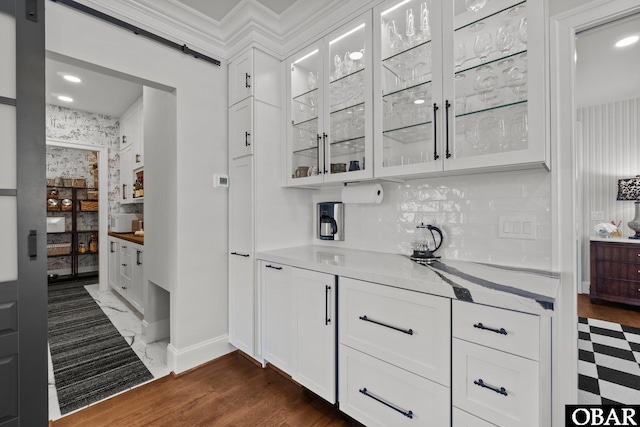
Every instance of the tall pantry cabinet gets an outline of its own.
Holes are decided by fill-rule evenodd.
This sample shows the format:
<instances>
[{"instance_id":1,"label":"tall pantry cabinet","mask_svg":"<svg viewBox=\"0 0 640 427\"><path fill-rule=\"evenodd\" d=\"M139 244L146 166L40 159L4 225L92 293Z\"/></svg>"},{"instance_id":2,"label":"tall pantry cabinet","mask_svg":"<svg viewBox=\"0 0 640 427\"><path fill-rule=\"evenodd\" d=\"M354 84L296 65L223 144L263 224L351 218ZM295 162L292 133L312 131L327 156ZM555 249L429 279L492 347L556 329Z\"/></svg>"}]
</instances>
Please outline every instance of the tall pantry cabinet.
<instances>
[{"instance_id":1,"label":"tall pantry cabinet","mask_svg":"<svg viewBox=\"0 0 640 427\"><path fill-rule=\"evenodd\" d=\"M255 357L257 353L256 329L257 325L256 305L257 297L255 273L256 232L256 222L264 219L265 215L257 215L261 208L260 200L266 200L268 193L262 192L258 198L257 186L270 183L271 177L279 168L270 159L277 148L280 138L280 88L281 72L280 61L255 48L251 48L236 56L229 64L229 115L228 119L229 151L229 342L245 353ZM279 187L277 181L274 186Z\"/></svg>"}]
</instances>

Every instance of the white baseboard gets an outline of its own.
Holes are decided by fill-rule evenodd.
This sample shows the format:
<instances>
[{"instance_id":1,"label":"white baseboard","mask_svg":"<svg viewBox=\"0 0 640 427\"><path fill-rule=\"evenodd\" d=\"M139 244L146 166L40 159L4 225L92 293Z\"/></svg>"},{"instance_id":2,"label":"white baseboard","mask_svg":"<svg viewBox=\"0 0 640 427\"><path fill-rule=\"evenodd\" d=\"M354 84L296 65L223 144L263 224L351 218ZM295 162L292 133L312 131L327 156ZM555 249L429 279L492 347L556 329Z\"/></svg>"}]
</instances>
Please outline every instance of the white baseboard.
<instances>
[{"instance_id":1,"label":"white baseboard","mask_svg":"<svg viewBox=\"0 0 640 427\"><path fill-rule=\"evenodd\" d=\"M170 370L177 374L186 371L204 363L208 362L236 350L228 341L228 335L226 334L215 338L183 349L177 349L170 343L167 348L167 365Z\"/></svg>"},{"instance_id":2,"label":"white baseboard","mask_svg":"<svg viewBox=\"0 0 640 427\"><path fill-rule=\"evenodd\" d=\"M581 290L578 292L584 294L589 294L590 292L590 281L582 281L581 286Z\"/></svg>"},{"instance_id":3,"label":"white baseboard","mask_svg":"<svg viewBox=\"0 0 640 427\"><path fill-rule=\"evenodd\" d=\"M144 343L151 343L163 339L170 337L170 319L168 318L157 321L152 322L148 322L145 320L142 321L142 335Z\"/></svg>"}]
</instances>

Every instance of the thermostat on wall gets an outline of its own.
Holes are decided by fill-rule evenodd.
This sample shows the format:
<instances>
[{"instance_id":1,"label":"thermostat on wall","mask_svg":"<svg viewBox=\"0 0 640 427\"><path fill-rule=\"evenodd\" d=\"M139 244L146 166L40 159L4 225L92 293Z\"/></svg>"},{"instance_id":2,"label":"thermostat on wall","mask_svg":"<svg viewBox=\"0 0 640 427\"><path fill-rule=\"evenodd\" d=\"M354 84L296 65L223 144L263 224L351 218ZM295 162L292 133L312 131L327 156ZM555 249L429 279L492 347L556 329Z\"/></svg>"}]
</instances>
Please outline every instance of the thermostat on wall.
<instances>
[{"instance_id":1,"label":"thermostat on wall","mask_svg":"<svg viewBox=\"0 0 640 427\"><path fill-rule=\"evenodd\" d=\"M214 178L213 182L214 188L228 188L229 184L229 179L228 175L214 174Z\"/></svg>"}]
</instances>

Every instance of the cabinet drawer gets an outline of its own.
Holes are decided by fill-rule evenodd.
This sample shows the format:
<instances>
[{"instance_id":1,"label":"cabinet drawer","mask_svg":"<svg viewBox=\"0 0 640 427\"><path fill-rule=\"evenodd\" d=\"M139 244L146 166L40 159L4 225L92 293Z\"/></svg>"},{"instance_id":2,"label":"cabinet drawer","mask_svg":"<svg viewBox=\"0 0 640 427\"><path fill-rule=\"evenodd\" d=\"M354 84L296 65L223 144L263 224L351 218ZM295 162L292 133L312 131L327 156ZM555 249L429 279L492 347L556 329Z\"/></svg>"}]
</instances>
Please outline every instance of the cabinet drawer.
<instances>
[{"instance_id":1,"label":"cabinet drawer","mask_svg":"<svg viewBox=\"0 0 640 427\"><path fill-rule=\"evenodd\" d=\"M539 339L540 335L540 325L538 316L454 300L453 305L453 336L462 339L539 361L540 355Z\"/></svg>"},{"instance_id":2,"label":"cabinet drawer","mask_svg":"<svg viewBox=\"0 0 640 427\"><path fill-rule=\"evenodd\" d=\"M340 342L397 366L447 386L450 382L450 299L403 290L386 286L340 277L339 292L339 326Z\"/></svg>"},{"instance_id":3,"label":"cabinet drawer","mask_svg":"<svg viewBox=\"0 0 640 427\"><path fill-rule=\"evenodd\" d=\"M457 427L495 427L495 425L481 419L477 417L459 409L454 407L452 413L452 426Z\"/></svg>"},{"instance_id":4,"label":"cabinet drawer","mask_svg":"<svg viewBox=\"0 0 640 427\"><path fill-rule=\"evenodd\" d=\"M453 343L452 392L453 405L474 415L497 425L506 427L517 426L527 426L536 427L540 426L539 369L538 362L454 338Z\"/></svg>"},{"instance_id":5,"label":"cabinet drawer","mask_svg":"<svg viewBox=\"0 0 640 427\"><path fill-rule=\"evenodd\" d=\"M396 367L341 344L340 349L340 391L340 410L367 426L427 426L440 427L450 425L450 412L449 389L441 385Z\"/></svg>"},{"instance_id":6,"label":"cabinet drawer","mask_svg":"<svg viewBox=\"0 0 640 427\"><path fill-rule=\"evenodd\" d=\"M605 295L627 299L629 298L634 299L638 299L640 296L640 283L636 282L615 279L599 278L595 278L595 282L591 284L592 289L595 289L595 293L599 295Z\"/></svg>"},{"instance_id":7,"label":"cabinet drawer","mask_svg":"<svg viewBox=\"0 0 640 427\"><path fill-rule=\"evenodd\" d=\"M591 242L591 256L600 261L626 262L631 263L640 264L640 245L632 245L625 243L620 244L603 242Z\"/></svg>"},{"instance_id":8,"label":"cabinet drawer","mask_svg":"<svg viewBox=\"0 0 640 427\"><path fill-rule=\"evenodd\" d=\"M632 263L612 262L613 261L596 260L596 273L597 277L602 277L616 279L635 281L640 280L640 265Z\"/></svg>"}]
</instances>

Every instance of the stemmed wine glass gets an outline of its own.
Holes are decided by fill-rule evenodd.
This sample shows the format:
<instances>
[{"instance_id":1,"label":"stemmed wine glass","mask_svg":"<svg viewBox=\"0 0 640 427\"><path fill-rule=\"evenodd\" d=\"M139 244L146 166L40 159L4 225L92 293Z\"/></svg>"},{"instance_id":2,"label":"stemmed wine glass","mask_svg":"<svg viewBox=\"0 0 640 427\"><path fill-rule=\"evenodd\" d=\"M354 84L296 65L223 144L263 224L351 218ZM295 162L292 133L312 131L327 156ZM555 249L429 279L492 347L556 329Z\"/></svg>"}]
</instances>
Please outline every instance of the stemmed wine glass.
<instances>
[{"instance_id":1,"label":"stemmed wine glass","mask_svg":"<svg viewBox=\"0 0 640 427\"><path fill-rule=\"evenodd\" d=\"M392 55L400 52L403 46L402 36L397 32L396 24L394 20L387 23L387 29L389 42Z\"/></svg>"},{"instance_id":2,"label":"stemmed wine glass","mask_svg":"<svg viewBox=\"0 0 640 427\"><path fill-rule=\"evenodd\" d=\"M476 36L474 46L474 51L477 57L480 59L481 63L485 63L490 52L491 52L493 45L492 38L490 33L484 32L486 33L481 33Z\"/></svg>"},{"instance_id":3,"label":"stemmed wine glass","mask_svg":"<svg viewBox=\"0 0 640 427\"><path fill-rule=\"evenodd\" d=\"M503 26L502 26L497 30L495 44L497 49L501 52L502 56L507 56L509 53L515 42L516 36L516 30L512 25L508 24ZM497 66L508 66L513 64L513 59L505 59L498 62Z\"/></svg>"},{"instance_id":4,"label":"stemmed wine glass","mask_svg":"<svg viewBox=\"0 0 640 427\"><path fill-rule=\"evenodd\" d=\"M479 11L486 6L488 0L465 0L465 5L468 11L475 13L476 16L475 19L477 22L474 22L468 29L472 32L477 32L485 26L485 22L478 22L478 21Z\"/></svg>"},{"instance_id":5,"label":"stemmed wine glass","mask_svg":"<svg viewBox=\"0 0 640 427\"><path fill-rule=\"evenodd\" d=\"M410 8L406 10L406 30L407 42L410 48L411 45L412 46L415 40L415 32L414 19L413 12L411 8Z\"/></svg>"},{"instance_id":6,"label":"stemmed wine glass","mask_svg":"<svg viewBox=\"0 0 640 427\"><path fill-rule=\"evenodd\" d=\"M526 49L527 39L527 18L525 17L519 21L518 30L518 39L524 44Z\"/></svg>"},{"instance_id":7,"label":"stemmed wine glass","mask_svg":"<svg viewBox=\"0 0 640 427\"><path fill-rule=\"evenodd\" d=\"M429 12L427 2L422 2L420 10L420 28L421 32L418 36L418 41L421 43L428 41L431 37L431 30L429 22Z\"/></svg>"}]
</instances>

